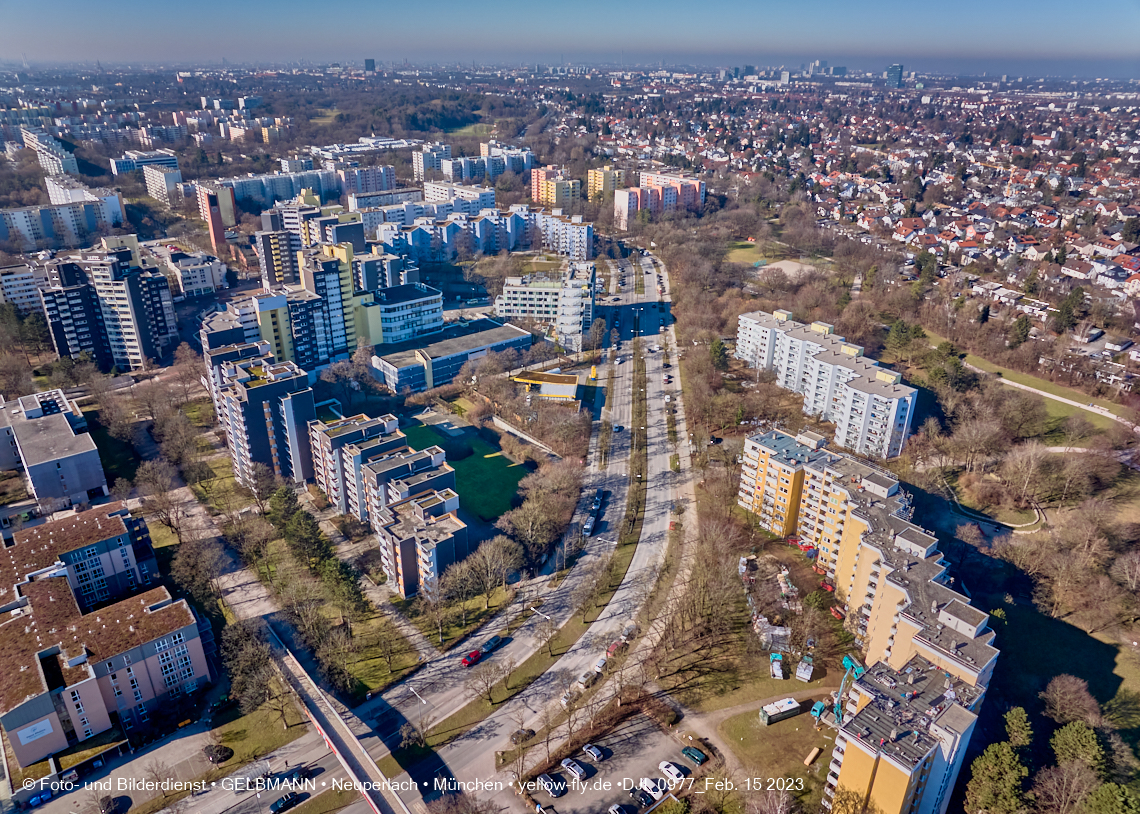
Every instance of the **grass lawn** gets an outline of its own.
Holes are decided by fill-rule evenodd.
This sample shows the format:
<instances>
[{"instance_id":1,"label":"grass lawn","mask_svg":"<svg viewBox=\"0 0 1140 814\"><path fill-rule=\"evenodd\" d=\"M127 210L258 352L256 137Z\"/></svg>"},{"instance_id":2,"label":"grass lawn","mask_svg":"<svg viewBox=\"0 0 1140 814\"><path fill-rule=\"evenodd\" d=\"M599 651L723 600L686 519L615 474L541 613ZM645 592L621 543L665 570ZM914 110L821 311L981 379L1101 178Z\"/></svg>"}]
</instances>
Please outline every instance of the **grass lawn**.
<instances>
[{"instance_id":1,"label":"grass lawn","mask_svg":"<svg viewBox=\"0 0 1140 814\"><path fill-rule=\"evenodd\" d=\"M447 131L450 135L459 136L489 136L493 134L496 126L492 123L476 122L457 129Z\"/></svg>"},{"instance_id":2,"label":"grass lawn","mask_svg":"<svg viewBox=\"0 0 1140 814\"><path fill-rule=\"evenodd\" d=\"M467 609L466 624L462 623L461 617L457 616L443 630L443 645L439 645L439 632L421 615L415 616L412 609L414 602L409 599L393 602L399 612L412 622L432 644L446 651L456 644L472 631L478 628L511 599L510 590L500 587L491 596L488 608L484 609L484 601L481 596L468 600L464 604Z\"/></svg>"},{"instance_id":3,"label":"grass lawn","mask_svg":"<svg viewBox=\"0 0 1140 814\"><path fill-rule=\"evenodd\" d=\"M88 423L88 430L98 449L101 462L109 485L113 484L120 477L133 481L141 460L131 444L112 437L100 422L98 410L85 410L84 414Z\"/></svg>"},{"instance_id":4,"label":"grass lawn","mask_svg":"<svg viewBox=\"0 0 1140 814\"><path fill-rule=\"evenodd\" d=\"M1033 511L996 506L981 507L975 504L965 492L958 487L957 481L958 473L947 473L946 479L948 484L953 488L958 499L962 506L991 518L997 522L1009 525L1020 525L1033 522L1037 516Z\"/></svg>"},{"instance_id":5,"label":"grass lawn","mask_svg":"<svg viewBox=\"0 0 1140 814\"><path fill-rule=\"evenodd\" d=\"M190 420L193 425L200 429L210 429L214 423L213 405L208 397L202 397L190 401L182 405L181 410Z\"/></svg>"},{"instance_id":6,"label":"grass lawn","mask_svg":"<svg viewBox=\"0 0 1140 814\"><path fill-rule=\"evenodd\" d=\"M471 448L472 454L462 458L453 457L449 451L448 462L455 470L457 491L463 508L487 522L492 522L511 508L520 480L531 472L527 467L513 462L502 454L501 450L472 433L450 437L421 423L403 428L410 446L418 450L437 444L447 449L449 445L462 444Z\"/></svg>"},{"instance_id":7,"label":"grass lawn","mask_svg":"<svg viewBox=\"0 0 1140 814\"><path fill-rule=\"evenodd\" d=\"M768 259L761 254L756 244L745 241L738 241L729 244L729 250L725 258L730 262L751 265Z\"/></svg>"},{"instance_id":8,"label":"grass lawn","mask_svg":"<svg viewBox=\"0 0 1140 814\"><path fill-rule=\"evenodd\" d=\"M212 498L219 494L228 486L233 485L235 480L233 475L232 462L228 456L218 456L209 460L208 465L213 474L213 478L194 483L190 487L197 500L217 512L219 508L213 504Z\"/></svg>"},{"instance_id":9,"label":"grass lawn","mask_svg":"<svg viewBox=\"0 0 1140 814\"><path fill-rule=\"evenodd\" d=\"M294 814L329 814L346 807L361 797L360 792L344 788L327 790L317 794L304 802L294 810Z\"/></svg>"},{"instance_id":10,"label":"grass lawn","mask_svg":"<svg viewBox=\"0 0 1140 814\"><path fill-rule=\"evenodd\" d=\"M314 124L323 125L331 124L334 120L337 113L336 108L317 108L318 115L310 118L309 121Z\"/></svg>"},{"instance_id":11,"label":"grass lawn","mask_svg":"<svg viewBox=\"0 0 1140 814\"><path fill-rule=\"evenodd\" d=\"M728 718L718 726L718 732L747 770L766 778L802 778L804 789L794 793L802 811L818 811L834 743L834 731L827 727L817 733L814 727L814 721L808 713L768 726L761 726L757 711L750 711ZM803 762L814 747L822 751L809 768Z\"/></svg>"},{"instance_id":12,"label":"grass lawn","mask_svg":"<svg viewBox=\"0 0 1140 814\"><path fill-rule=\"evenodd\" d=\"M0 472L0 504L8 505L24 500L29 496L23 477L18 470Z\"/></svg>"},{"instance_id":13,"label":"grass lawn","mask_svg":"<svg viewBox=\"0 0 1140 814\"><path fill-rule=\"evenodd\" d=\"M94 756L103 751L124 741L122 733L117 727L113 728L80 742L66 750L56 754L60 770L64 771Z\"/></svg>"}]
</instances>

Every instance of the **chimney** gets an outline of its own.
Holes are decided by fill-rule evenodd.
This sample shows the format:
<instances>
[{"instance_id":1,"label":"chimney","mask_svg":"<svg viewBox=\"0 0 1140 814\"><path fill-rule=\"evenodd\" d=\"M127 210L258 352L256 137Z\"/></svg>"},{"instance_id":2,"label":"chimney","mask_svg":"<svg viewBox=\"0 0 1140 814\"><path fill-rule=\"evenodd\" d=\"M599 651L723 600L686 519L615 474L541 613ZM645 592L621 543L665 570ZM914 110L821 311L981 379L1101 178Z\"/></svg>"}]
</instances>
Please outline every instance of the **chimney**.
<instances>
[{"instance_id":1,"label":"chimney","mask_svg":"<svg viewBox=\"0 0 1140 814\"><path fill-rule=\"evenodd\" d=\"M932 600L931 605L931 613L935 615L938 613L938 608L936 600Z\"/></svg>"},{"instance_id":2,"label":"chimney","mask_svg":"<svg viewBox=\"0 0 1140 814\"><path fill-rule=\"evenodd\" d=\"M898 732L897 728L892 728L889 737L890 742L895 742L898 738Z\"/></svg>"}]
</instances>

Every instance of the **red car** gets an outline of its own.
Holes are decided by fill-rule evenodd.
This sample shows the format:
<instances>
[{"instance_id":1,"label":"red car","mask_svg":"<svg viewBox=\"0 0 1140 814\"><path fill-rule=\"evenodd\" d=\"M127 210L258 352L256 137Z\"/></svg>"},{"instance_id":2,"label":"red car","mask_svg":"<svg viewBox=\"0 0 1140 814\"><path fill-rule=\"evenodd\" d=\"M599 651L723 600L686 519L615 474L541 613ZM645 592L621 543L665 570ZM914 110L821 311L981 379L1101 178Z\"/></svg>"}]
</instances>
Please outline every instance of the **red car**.
<instances>
[{"instance_id":1,"label":"red car","mask_svg":"<svg viewBox=\"0 0 1140 814\"><path fill-rule=\"evenodd\" d=\"M829 609L831 613L838 621L844 621L845 617L844 613L837 607L834 606Z\"/></svg>"},{"instance_id":2,"label":"red car","mask_svg":"<svg viewBox=\"0 0 1140 814\"><path fill-rule=\"evenodd\" d=\"M462 660L462 665L469 667L474 665L479 662L483 655L480 650L474 650L467 654Z\"/></svg>"},{"instance_id":3,"label":"red car","mask_svg":"<svg viewBox=\"0 0 1140 814\"><path fill-rule=\"evenodd\" d=\"M828 592L834 592L835 586L825 581L821 583L822 589Z\"/></svg>"}]
</instances>

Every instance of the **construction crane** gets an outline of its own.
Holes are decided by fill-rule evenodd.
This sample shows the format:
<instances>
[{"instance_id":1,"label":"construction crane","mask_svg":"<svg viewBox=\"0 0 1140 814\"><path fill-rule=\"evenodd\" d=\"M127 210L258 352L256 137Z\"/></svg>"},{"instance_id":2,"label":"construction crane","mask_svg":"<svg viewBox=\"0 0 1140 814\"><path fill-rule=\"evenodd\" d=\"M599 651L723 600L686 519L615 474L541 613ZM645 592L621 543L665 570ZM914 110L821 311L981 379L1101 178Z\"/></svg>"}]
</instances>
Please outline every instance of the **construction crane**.
<instances>
[{"instance_id":1,"label":"construction crane","mask_svg":"<svg viewBox=\"0 0 1140 814\"><path fill-rule=\"evenodd\" d=\"M842 664L846 671L840 685L836 698L834 713L837 728L843 724L842 700L844 693L849 687L848 682L850 678L852 683L860 677L866 670L853 656L845 655Z\"/></svg>"}]
</instances>

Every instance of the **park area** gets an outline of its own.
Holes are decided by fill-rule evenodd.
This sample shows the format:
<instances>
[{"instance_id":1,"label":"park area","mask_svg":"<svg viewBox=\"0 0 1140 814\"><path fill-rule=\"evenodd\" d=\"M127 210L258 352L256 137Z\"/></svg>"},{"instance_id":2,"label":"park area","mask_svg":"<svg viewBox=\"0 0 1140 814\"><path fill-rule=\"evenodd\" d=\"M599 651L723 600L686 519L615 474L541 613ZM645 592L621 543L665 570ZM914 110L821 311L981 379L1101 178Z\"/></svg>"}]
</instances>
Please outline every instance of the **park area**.
<instances>
[{"instance_id":1,"label":"park area","mask_svg":"<svg viewBox=\"0 0 1140 814\"><path fill-rule=\"evenodd\" d=\"M802 811L815 811L819 809L835 738L834 730L825 727L817 732L814 719L807 713L766 726L760 722L758 710L750 710L725 719L718 727L718 732L749 775L758 777L791 779L793 787L797 787L802 779L803 788L791 789ZM809 767L803 763L815 747L821 751Z\"/></svg>"},{"instance_id":2,"label":"park area","mask_svg":"<svg viewBox=\"0 0 1140 814\"><path fill-rule=\"evenodd\" d=\"M418 451L436 444L444 449L448 462L455 470L457 490L462 508L486 522L492 522L511 508L520 480L532 471L526 466L516 463L504 455L499 447L490 443L471 428L456 428L453 434L442 432L418 421L402 428L411 447Z\"/></svg>"}]
</instances>

